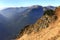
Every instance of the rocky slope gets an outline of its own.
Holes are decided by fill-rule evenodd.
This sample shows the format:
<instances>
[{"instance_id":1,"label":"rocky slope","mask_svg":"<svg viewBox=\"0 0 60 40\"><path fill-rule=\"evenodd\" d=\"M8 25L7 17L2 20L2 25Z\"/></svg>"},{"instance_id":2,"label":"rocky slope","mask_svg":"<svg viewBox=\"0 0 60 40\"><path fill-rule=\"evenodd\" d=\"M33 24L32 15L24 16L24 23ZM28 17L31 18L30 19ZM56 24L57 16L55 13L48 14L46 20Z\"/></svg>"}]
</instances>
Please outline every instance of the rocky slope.
<instances>
[{"instance_id":1,"label":"rocky slope","mask_svg":"<svg viewBox=\"0 0 60 40\"><path fill-rule=\"evenodd\" d=\"M51 15L52 14L51 16L50 14L51 10L50 9L48 14L48 12L44 14L45 15L41 17L35 24L26 26L20 33L18 37L17 36L16 40L60 40L60 7L56 8L55 12L52 11Z\"/></svg>"}]
</instances>

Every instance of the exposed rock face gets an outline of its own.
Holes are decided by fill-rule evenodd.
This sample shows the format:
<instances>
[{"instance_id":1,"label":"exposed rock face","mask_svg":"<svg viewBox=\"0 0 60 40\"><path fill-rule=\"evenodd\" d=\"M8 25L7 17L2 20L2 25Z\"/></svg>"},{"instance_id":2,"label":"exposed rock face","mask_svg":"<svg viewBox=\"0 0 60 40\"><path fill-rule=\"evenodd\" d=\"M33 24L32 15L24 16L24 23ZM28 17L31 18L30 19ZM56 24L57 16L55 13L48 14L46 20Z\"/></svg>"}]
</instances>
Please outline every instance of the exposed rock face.
<instances>
[{"instance_id":1,"label":"exposed rock face","mask_svg":"<svg viewBox=\"0 0 60 40\"><path fill-rule=\"evenodd\" d=\"M56 9L53 15L48 15L46 14L43 16L34 24L26 26L25 29L23 29L19 36L18 36L16 40L60 40L60 7L56 8ZM48 12L50 13L52 11ZM51 13L51 14L52 14L53 13Z\"/></svg>"}]
</instances>

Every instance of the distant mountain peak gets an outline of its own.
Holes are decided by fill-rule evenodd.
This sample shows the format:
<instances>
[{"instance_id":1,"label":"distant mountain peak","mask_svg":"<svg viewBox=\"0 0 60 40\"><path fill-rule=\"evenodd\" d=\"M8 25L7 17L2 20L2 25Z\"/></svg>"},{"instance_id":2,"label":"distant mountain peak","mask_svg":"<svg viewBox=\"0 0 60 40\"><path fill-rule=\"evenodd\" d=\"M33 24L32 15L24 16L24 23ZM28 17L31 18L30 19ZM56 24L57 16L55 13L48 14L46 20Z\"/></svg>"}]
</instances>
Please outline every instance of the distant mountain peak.
<instances>
[{"instance_id":1,"label":"distant mountain peak","mask_svg":"<svg viewBox=\"0 0 60 40\"><path fill-rule=\"evenodd\" d=\"M41 7L43 6L37 5L32 5L34 6L30 6L30 8L36 8Z\"/></svg>"}]
</instances>

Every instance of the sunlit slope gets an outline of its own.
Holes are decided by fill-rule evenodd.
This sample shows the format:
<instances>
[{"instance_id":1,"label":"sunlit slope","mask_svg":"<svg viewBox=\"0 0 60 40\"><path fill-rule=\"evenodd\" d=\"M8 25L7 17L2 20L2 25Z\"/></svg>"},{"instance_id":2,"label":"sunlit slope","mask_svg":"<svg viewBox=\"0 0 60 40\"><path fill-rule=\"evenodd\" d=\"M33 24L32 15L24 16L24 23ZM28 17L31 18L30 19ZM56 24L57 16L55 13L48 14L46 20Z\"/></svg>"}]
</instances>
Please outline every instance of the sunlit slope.
<instances>
[{"instance_id":1,"label":"sunlit slope","mask_svg":"<svg viewBox=\"0 0 60 40\"><path fill-rule=\"evenodd\" d=\"M42 19L39 20L35 23L36 24L30 25L30 27L25 32L23 31L22 33L23 33L23 36L21 36L20 38L17 38L17 40L60 40L60 7L56 8L54 15L51 16L48 16L49 20L48 26L44 25L44 22L41 28L39 23L43 22L41 21ZM32 32L28 33L26 33L32 30ZM31 30L29 30L31 26L32 27ZM37 29L38 28L39 30L36 31L35 29ZM41 18L46 19L44 17ZM35 30L32 30L32 28ZM40 28L38 28L39 26ZM47 22L48 20L46 21ZM35 27L33 28L33 27ZM44 21L45 22L45 21ZM37 24L38 23L38 24ZM46 23L47 24L47 23ZM35 29L34 29L35 28Z\"/></svg>"}]
</instances>

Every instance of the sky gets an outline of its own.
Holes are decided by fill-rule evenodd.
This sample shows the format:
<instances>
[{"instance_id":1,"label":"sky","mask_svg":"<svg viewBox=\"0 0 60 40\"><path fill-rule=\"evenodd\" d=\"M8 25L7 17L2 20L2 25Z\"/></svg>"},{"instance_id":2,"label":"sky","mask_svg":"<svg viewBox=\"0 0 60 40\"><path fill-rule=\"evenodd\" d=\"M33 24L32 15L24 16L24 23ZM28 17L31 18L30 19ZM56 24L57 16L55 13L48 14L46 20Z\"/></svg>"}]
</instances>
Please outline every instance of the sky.
<instances>
[{"instance_id":1,"label":"sky","mask_svg":"<svg viewBox=\"0 0 60 40\"><path fill-rule=\"evenodd\" d=\"M0 0L0 9L3 9L9 7L22 7L35 5L47 6L51 6L49 5L54 6L60 6L60 0Z\"/></svg>"}]
</instances>

